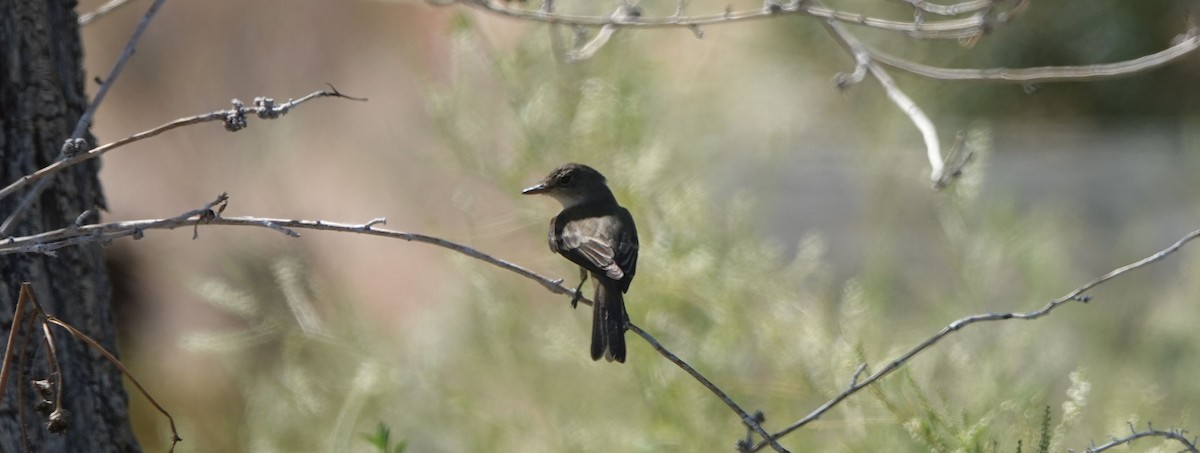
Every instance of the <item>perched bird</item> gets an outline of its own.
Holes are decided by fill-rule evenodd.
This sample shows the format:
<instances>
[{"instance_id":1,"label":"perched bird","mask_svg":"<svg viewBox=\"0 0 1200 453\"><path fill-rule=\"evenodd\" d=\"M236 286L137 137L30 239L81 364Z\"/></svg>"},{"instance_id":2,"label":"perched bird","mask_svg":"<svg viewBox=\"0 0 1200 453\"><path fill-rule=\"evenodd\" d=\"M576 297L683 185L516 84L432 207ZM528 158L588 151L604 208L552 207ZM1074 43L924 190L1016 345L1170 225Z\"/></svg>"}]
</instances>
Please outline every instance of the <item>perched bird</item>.
<instances>
[{"instance_id":1,"label":"perched bird","mask_svg":"<svg viewBox=\"0 0 1200 453\"><path fill-rule=\"evenodd\" d=\"M595 281L591 357L597 361L602 355L609 361L624 362L626 357L624 334L627 318L623 296L628 289L635 273L638 254L638 241L635 224L629 212L619 205L607 186L605 177L592 168L582 164L568 163L555 169L541 182L523 190L522 194L547 194L562 204L563 210L550 221L549 244L551 251L558 253L581 267L581 280L572 303L573 308L577 303L580 290L589 273Z\"/></svg>"}]
</instances>

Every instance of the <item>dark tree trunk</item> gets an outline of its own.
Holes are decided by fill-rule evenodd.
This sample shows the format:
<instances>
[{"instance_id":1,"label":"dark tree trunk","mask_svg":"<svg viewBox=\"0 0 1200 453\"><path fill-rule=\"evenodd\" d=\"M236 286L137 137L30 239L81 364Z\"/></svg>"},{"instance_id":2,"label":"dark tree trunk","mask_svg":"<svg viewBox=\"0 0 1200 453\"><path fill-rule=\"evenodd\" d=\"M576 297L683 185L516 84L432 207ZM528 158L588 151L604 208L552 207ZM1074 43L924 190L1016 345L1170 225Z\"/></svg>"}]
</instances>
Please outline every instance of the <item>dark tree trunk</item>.
<instances>
[{"instance_id":1,"label":"dark tree trunk","mask_svg":"<svg viewBox=\"0 0 1200 453\"><path fill-rule=\"evenodd\" d=\"M0 187L55 160L87 104L79 29L73 0L0 0ZM48 433L45 418L33 409L39 398L29 381L49 377L43 343L33 343L25 357L24 374L11 374L0 409L0 451L97 452L140 450L129 425L127 400L120 373L100 355L61 330L54 331L63 387L62 405L69 413L67 432L59 434ZM59 250L54 257L30 254L0 256L0 331L7 338L21 281L31 281L43 308L100 341L110 352L116 352L109 279L98 244ZM97 176L98 164L95 160L60 173L25 215L12 235L21 236L71 225L80 214L104 204ZM0 220L7 219L24 192L0 201ZM96 214L86 217L87 224L97 221ZM94 147L92 136L83 137Z\"/></svg>"}]
</instances>

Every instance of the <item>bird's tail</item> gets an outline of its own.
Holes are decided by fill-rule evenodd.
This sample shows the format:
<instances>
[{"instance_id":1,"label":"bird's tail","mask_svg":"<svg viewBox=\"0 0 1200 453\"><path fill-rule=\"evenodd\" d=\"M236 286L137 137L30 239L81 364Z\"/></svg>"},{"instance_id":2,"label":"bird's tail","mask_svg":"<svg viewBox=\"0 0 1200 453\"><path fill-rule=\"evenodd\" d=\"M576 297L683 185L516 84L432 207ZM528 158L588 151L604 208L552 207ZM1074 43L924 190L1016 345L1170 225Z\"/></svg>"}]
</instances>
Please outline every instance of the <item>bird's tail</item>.
<instances>
[{"instance_id":1,"label":"bird's tail","mask_svg":"<svg viewBox=\"0 0 1200 453\"><path fill-rule=\"evenodd\" d=\"M603 279L597 279L593 308L594 312L591 348L591 357L597 361L602 355L609 361L624 362L626 357L626 348L624 338L625 324L627 315L624 306L623 295L615 282L607 282Z\"/></svg>"}]
</instances>

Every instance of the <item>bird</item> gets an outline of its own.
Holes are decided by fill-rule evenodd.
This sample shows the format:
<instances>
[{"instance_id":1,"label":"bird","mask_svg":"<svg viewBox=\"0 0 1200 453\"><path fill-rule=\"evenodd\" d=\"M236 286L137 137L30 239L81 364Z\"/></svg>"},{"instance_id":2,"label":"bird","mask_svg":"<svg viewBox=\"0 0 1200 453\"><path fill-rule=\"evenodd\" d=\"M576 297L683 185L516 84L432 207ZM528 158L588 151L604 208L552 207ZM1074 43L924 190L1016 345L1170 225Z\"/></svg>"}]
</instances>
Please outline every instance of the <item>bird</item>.
<instances>
[{"instance_id":1,"label":"bird","mask_svg":"<svg viewBox=\"0 0 1200 453\"><path fill-rule=\"evenodd\" d=\"M626 358L626 346L624 336L628 319L624 299L636 272L639 246L635 223L629 211L618 204L603 175L589 166L576 163L567 163L556 168L540 182L521 191L525 195L545 194L562 204L562 211L551 219L548 237L550 250L561 255L580 267L580 282L571 301L573 309L578 302L580 291L589 274L594 281L593 318L590 352L593 361L603 357L608 361L624 362Z\"/></svg>"}]
</instances>

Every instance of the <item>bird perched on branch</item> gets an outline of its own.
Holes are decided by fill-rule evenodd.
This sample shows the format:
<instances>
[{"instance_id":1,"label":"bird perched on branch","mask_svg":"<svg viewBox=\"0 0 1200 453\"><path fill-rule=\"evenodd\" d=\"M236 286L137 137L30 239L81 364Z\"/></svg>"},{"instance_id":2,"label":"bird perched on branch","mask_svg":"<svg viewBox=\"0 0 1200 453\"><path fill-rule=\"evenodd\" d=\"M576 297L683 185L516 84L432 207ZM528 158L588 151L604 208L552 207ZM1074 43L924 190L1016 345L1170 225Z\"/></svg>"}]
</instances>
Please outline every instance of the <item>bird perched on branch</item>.
<instances>
[{"instance_id":1,"label":"bird perched on branch","mask_svg":"<svg viewBox=\"0 0 1200 453\"><path fill-rule=\"evenodd\" d=\"M628 289L635 273L638 254L638 242L635 224L629 212L619 205L607 186L605 177L592 168L582 164L568 163L555 169L541 182L523 190L522 194L547 194L562 204L563 210L550 221L549 248L581 267L581 280L572 300L572 307L576 307L581 289L589 274L595 280L591 357L596 361L602 356L611 361L624 362L626 357L624 334L627 318L623 296Z\"/></svg>"}]
</instances>

